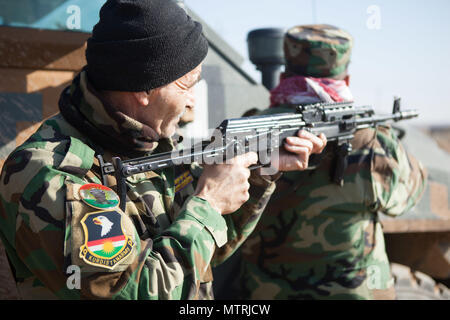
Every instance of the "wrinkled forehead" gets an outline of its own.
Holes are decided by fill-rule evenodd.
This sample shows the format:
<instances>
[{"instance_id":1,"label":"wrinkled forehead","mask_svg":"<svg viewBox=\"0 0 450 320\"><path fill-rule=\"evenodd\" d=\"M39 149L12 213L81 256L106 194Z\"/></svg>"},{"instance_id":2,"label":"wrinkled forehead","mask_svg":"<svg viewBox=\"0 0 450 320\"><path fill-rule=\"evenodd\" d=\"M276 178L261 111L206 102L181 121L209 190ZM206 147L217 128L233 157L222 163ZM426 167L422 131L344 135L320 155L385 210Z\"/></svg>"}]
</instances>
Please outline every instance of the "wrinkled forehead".
<instances>
[{"instance_id":1,"label":"wrinkled forehead","mask_svg":"<svg viewBox=\"0 0 450 320\"><path fill-rule=\"evenodd\" d=\"M199 77L202 71L202 64L199 64L198 66L189 72L184 76L186 76L190 78L194 78L195 79Z\"/></svg>"},{"instance_id":2,"label":"wrinkled forehead","mask_svg":"<svg viewBox=\"0 0 450 320\"><path fill-rule=\"evenodd\" d=\"M187 86L191 86L198 82L200 79L201 78L202 64L201 64L177 80L176 82L180 82L184 85Z\"/></svg>"}]
</instances>

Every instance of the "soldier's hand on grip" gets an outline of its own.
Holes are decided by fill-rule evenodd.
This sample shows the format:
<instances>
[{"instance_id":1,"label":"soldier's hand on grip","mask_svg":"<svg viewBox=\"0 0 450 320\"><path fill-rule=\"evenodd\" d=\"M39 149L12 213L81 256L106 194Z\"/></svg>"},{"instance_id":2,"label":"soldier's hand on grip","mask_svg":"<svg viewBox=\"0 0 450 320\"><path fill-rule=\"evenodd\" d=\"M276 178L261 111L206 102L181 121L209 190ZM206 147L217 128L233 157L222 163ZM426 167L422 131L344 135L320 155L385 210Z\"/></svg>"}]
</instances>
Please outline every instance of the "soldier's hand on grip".
<instances>
[{"instance_id":1,"label":"soldier's hand on grip","mask_svg":"<svg viewBox=\"0 0 450 320\"><path fill-rule=\"evenodd\" d=\"M250 186L248 180L251 171L247 168L252 164L256 164L258 159L257 155L254 151L234 157L228 164L205 165L204 170L198 182L195 195L206 200L218 211L222 214L228 214L233 212L240 208L249 198L248 190Z\"/></svg>"}]
</instances>

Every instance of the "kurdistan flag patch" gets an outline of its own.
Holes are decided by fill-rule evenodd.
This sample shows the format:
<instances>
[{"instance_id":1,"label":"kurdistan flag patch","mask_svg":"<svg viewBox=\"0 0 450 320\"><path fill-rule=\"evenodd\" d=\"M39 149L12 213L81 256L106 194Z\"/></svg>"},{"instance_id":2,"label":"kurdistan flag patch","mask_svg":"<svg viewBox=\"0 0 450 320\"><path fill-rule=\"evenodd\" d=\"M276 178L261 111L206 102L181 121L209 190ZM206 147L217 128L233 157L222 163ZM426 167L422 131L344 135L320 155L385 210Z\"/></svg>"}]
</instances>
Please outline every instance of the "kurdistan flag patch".
<instances>
[{"instance_id":1,"label":"kurdistan flag patch","mask_svg":"<svg viewBox=\"0 0 450 320\"><path fill-rule=\"evenodd\" d=\"M83 227L85 242L80 248L80 257L87 263L91 265L112 269L121 261L127 257L132 251L134 244L131 237L127 236L123 230L122 221L122 214L114 209L107 211L99 211L86 214L80 222Z\"/></svg>"}]
</instances>

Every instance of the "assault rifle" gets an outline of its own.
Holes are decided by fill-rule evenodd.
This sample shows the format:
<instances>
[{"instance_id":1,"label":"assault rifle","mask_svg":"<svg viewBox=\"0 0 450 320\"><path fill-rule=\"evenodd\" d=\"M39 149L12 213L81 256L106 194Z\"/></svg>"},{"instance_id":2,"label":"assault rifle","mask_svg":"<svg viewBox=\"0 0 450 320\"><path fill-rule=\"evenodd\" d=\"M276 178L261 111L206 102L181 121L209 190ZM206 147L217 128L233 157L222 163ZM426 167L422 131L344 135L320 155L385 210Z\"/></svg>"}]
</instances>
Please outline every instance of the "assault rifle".
<instances>
[{"instance_id":1,"label":"assault rifle","mask_svg":"<svg viewBox=\"0 0 450 320\"><path fill-rule=\"evenodd\" d=\"M309 131L317 135L323 132L327 138L328 143L335 142L336 165L331 180L342 186L343 175L347 165L347 156L351 149L351 141L356 130L372 127L388 121L396 121L418 117L418 112L414 110L400 111L400 98L395 99L392 114L376 115L372 107L368 106L355 107L352 103L324 103L305 105L298 105L292 113L284 113L244 117L224 120L216 130L211 140L199 143L190 148L157 154L122 161L119 157L112 158L112 163L105 163L100 155L98 157L100 164L103 184L107 185L106 175L115 174L121 206L125 206L126 186L124 178L140 173L162 169L178 165L196 162L203 164L221 163L237 155L253 151L258 153L259 159L259 164L250 167L250 169L270 165L271 155L279 149L286 137L295 136L300 129ZM320 160L320 155L310 158L311 167Z\"/></svg>"}]
</instances>

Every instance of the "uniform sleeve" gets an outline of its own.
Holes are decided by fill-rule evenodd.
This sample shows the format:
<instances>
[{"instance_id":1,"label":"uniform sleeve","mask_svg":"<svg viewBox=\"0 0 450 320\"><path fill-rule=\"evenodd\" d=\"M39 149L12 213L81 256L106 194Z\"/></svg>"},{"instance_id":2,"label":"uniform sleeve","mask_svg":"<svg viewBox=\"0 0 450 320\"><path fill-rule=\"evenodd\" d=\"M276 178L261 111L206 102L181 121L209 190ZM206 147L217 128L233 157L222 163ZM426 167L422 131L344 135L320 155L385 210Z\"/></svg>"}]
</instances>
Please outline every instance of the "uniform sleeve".
<instances>
[{"instance_id":1,"label":"uniform sleeve","mask_svg":"<svg viewBox=\"0 0 450 320\"><path fill-rule=\"evenodd\" d=\"M250 187L249 192L250 198L240 209L233 213L224 216L227 224L227 236L228 240L225 245L216 249L212 262L212 266L216 266L222 263L233 254L254 230L268 202L276 187L276 180L280 177L281 173L271 177L259 175L255 170L253 170L249 179Z\"/></svg>"},{"instance_id":2,"label":"uniform sleeve","mask_svg":"<svg viewBox=\"0 0 450 320\"><path fill-rule=\"evenodd\" d=\"M75 290L70 290L66 284L67 277L64 271L64 257L63 253L65 228L64 201L65 194L64 187L65 178L49 164L45 152L35 153L32 161L32 153L27 150L23 150L9 157L3 168L0 185L1 201L1 215L7 218L2 224L1 230L8 249L8 255L15 269L15 276L21 287L21 297L61 298L78 299L80 294ZM57 161L58 155L51 161Z\"/></svg>"},{"instance_id":3,"label":"uniform sleeve","mask_svg":"<svg viewBox=\"0 0 450 320\"><path fill-rule=\"evenodd\" d=\"M399 216L413 207L419 200L425 188L427 176L426 170L423 168L422 164L411 155L407 153L395 134L394 130L384 126L380 126L377 130L372 150L373 154L371 166L371 173L373 194L375 206L377 210L391 216Z\"/></svg>"},{"instance_id":4,"label":"uniform sleeve","mask_svg":"<svg viewBox=\"0 0 450 320\"><path fill-rule=\"evenodd\" d=\"M223 216L212 208L208 202L193 195L186 200L175 221L158 237L153 240L153 244L147 243L140 245L145 248L140 250L142 257L146 256L142 268L137 268L141 274L141 278L138 282L140 287L150 286L146 291L150 293L149 298L192 299L199 298L201 283L212 281L211 266L217 265L230 256L242 243L254 229L269 199L275 188L275 181L278 177L271 179L264 178L253 172L250 181L250 199L235 213ZM134 283L126 286L116 297L122 297L134 291Z\"/></svg>"},{"instance_id":5,"label":"uniform sleeve","mask_svg":"<svg viewBox=\"0 0 450 320\"><path fill-rule=\"evenodd\" d=\"M222 263L233 254L254 230L260 218L276 187L276 181L281 177L282 173L280 172L272 176L262 176L257 173L257 170L252 170L249 180L250 186L249 192L250 198L240 209L233 213L222 216L226 223L226 240L223 245L218 245L216 249L211 263L214 267ZM193 166L191 164L191 168L195 177L200 177L202 171L201 167L197 165Z\"/></svg>"}]
</instances>

